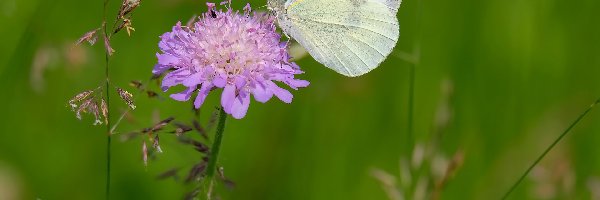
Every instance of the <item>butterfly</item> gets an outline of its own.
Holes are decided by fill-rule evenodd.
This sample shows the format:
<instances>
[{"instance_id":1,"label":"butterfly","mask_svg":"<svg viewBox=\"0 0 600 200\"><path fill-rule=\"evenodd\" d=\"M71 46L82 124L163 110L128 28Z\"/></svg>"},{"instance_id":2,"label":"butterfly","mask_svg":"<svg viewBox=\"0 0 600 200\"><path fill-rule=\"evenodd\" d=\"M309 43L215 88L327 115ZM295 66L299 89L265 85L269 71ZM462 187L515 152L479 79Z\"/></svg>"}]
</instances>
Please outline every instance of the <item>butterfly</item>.
<instances>
[{"instance_id":1,"label":"butterfly","mask_svg":"<svg viewBox=\"0 0 600 200\"><path fill-rule=\"evenodd\" d=\"M378 67L392 51L399 39L399 23L396 16L402 0L268 0L268 7L275 15L279 26L286 35L290 36L306 49L315 60L329 68L345 76L354 77L365 74Z\"/></svg>"}]
</instances>

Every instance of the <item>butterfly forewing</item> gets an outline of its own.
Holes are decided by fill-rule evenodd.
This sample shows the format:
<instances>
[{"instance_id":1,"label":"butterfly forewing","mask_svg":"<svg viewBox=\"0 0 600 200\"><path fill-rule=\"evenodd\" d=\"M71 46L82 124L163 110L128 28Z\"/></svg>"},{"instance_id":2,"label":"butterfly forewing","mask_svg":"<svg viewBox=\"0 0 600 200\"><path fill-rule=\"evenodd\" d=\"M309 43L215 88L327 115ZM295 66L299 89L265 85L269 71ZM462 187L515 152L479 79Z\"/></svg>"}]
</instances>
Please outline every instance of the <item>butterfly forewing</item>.
<instances>
[{"instance_id":1,"label":"butterfly forewing","mask_svg":"<svg viewBox=\"0 0 600 200\"><path fill-rule=\"evenodd\" d=\"M400 1L370 0L298 0L286 2L286 13L278 13L278 20L281 27L284 31L306 48L314 59L341 74L348 76L359 76L368 72L377 67L390 53L398 40L399 32L399 27L396 14Z\"/></svg>"}]
</instances>

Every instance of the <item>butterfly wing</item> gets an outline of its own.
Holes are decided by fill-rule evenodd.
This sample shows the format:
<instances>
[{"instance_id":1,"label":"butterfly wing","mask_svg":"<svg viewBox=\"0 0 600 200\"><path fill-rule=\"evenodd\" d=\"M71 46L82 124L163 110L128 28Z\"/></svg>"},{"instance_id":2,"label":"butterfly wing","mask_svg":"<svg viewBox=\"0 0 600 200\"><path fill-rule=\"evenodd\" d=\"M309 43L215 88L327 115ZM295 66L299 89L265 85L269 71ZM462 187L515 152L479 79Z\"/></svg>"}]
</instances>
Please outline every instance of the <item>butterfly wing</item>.
<instances>
[{"instance_id":1,"label":"butterfly wing","mask_svg":"<svg viewBox=\"0 0 600 200\"><path fill-rule=\"evenodd\" d=\"M362 75L377 67L391 52L397 42L399 35L399 26L396 15L401 0L296 0L287 2L284 15L279 15L278 20L281 27L285 32L305 47L309 54L319 62L341 74L353 77Z\"/></svg>"}]
</instances>

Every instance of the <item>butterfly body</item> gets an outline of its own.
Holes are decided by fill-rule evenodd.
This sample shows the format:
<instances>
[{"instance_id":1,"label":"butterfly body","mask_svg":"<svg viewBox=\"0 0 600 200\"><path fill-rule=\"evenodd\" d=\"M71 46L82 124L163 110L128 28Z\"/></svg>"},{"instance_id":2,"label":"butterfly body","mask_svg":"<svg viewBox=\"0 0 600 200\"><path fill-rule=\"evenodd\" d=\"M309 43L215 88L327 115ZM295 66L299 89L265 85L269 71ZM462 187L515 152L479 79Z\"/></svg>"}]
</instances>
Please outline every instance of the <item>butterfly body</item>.
<instances>
[{"instance_id":1,"label":"butterfly body","mask_svg":"<svg viewBox=\"0 0 600 200\"><path fill-rule=\"evenodd\" d=\"M268 0L269 8L275 13L278 24L283 31L303 46L315 60L343 75L353 77L362 75L376 68L391 52L398 41L399 33L399 26L396 14L400 4L401 0Z\"/></svg>"}]
</instances>

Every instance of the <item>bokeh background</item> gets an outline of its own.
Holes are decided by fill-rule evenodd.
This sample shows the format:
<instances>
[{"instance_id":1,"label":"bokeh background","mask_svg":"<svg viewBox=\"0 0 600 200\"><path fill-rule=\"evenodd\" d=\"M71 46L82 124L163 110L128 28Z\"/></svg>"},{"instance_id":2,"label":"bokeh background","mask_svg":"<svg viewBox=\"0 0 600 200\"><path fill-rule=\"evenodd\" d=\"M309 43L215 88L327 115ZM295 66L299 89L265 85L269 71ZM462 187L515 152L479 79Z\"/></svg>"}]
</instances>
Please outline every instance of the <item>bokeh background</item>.
<instances>
[{"instance_id":1,"label":"bokeh background","mask_svg":"<svg viewBox=\"0 0 600 200\"><path fill-rule=\"evenodd\" d=\"M220 160L226 175L237 184L232 191L218 187L221 199L390 199L385 190L394 184L405 196L448 199L496 199L501 197L544 149L582 112L600 95L600 13L600 1L594 0L454 0L404 0L398 14L401 27L401 39L392 55L377 69L359 78L347 78L328 70L308 56L296 61L307 72L299 77L311 81L310 87L293 92L295 101L288 105L277 100L263 104L253 101L244 120L228 120ZM72 47L73 43L84 33L101 25L102 1L55 0L1 0L0 5L0 81L2 113L0 117L0 199L104 199L106 134L103 126L92 126L93 119L88 116L79 122L65 103L78 92L99 86L104 79L104 55L101 41L95 46ZM600 110L593 110L549 154L510 196L514 199L599 199L600 190ZM201 156L168 136L161 137L162 152L145 167L141 159L141 139L120 142L118 134L113 141L111 199L180 199L191 187L171 179L156 181L157 174L174 167L181 167L180 179ZM121 33L111 43L116 51L110 62L112 83L133 91L128 81L147 79L156 60L158 36L167 31L178 21L187 21L191 16L205 11L204 0L145 0L135 12L132 23L136 30L131 37ZM123 133L151 125L153 119L174 116L182 122L194 117L189 104L170 100L139 98L136 103L138 107L117 131ZM207 122L219 99L214 92L204 105L199 121ZM415 69L413 118L409 125L409 99L411 67ZM441 189L434 185L444 174L447 162L457 164ZM114 115L126 107L113 95ZM109 17L115 15L120 3L113 0L109 6ZM250 1L255 8L266 5L266 1ZM235 0L232 7L241 8L246 2Z\"/></svg>"}]
</instances>

